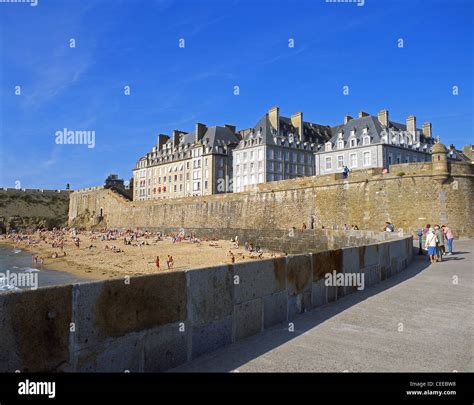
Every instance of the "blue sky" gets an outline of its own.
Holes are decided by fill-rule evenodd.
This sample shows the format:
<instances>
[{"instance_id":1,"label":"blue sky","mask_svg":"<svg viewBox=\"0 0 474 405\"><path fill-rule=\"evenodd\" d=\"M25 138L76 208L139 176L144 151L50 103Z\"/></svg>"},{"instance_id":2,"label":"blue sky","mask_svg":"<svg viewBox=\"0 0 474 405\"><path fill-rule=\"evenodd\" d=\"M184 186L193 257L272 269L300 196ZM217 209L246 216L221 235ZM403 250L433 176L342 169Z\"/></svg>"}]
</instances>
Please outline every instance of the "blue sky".
<instances>
[{"instance_id":1,"label":"blue sky","mask_svg":"<svg viewBox=\"0 0 474 405\"><path fill-rule=\"evenodd\" d=\"M365 5L328 3L323 0L231 0L225 1L155 0L38 0L38 5L0 3L0 186L13 188L18 180L23 188L63 188L67 182L74 188L98 185L113 171L128 180L136 160L150 149L159 133L171 133L172 129L193 130L196 121L211 125L235 124L240 129L253 126L271 106L278 105L283 116L303 110L305 120L327 125L338 125L346 114L355 115L362 110L374 114L385 108L390 111L390 119L401 122L409 115L416 115L419 128L424 121L432 121L434 135L439 135L444 143L454 143L457 147L473 142L473 2L469 0L365 0ZM55 132L62 129L95 131L95 149L83 145L59 145L55 143ZM130 86L131 95L124 95L124 86ZM234 86L240 86L240 95L234 95ZM349 95L343 95L343 86L349 86ZM459 86L459 95L453 95L453 86ZM185 40L185 48L178 47L180 38ZM15 95L16 86L21 86L21 95ZM70 38L75 39L75 48L70 47ZM294 39L294 48L289 47L289 39ZM403 48L398 47L399 39L403 39Z\"/></svg>"}]
</instances>

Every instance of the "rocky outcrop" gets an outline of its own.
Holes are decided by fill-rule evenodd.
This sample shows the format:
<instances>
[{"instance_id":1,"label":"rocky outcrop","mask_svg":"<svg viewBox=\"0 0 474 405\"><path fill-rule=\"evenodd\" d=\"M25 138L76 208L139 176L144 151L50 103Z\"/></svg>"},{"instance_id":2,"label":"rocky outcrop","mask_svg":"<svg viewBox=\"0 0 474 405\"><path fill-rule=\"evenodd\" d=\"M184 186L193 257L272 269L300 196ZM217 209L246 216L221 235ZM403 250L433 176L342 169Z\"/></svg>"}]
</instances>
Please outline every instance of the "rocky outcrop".
<instances>
[{"instance_id":1,"label":"rocky outcrop","mask_svg":"<svg viewBox=\"0 0 474 405\"><path fill-rule=\"evenodd\" d=\"M5 232L12 230L22 231L40 228L45 228L49 229L67 226L68 218L69 199L70 191L15 189L0 189L0 231Z\"/></svg>"}]
</instances>

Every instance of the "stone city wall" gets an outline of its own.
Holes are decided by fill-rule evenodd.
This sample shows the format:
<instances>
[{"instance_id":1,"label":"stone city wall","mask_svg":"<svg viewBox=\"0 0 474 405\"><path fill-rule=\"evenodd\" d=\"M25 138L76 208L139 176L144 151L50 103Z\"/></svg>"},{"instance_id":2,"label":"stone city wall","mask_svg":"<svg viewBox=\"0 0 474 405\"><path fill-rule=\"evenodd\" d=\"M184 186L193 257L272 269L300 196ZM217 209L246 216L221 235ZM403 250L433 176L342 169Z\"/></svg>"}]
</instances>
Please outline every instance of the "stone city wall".
<instances>
[{"instance_id":1,"label":"stone city wall","mask_svg":"<svg viewBox=\"0 0 474 405\"><path fill-rule=\"evenodd\" d=\"M349 225L356 224L362 230L380 230L386 221L392 222L396 229L413 234L427 223L434 224L448 224L458 237L474 237L474 165L452 162L450 166L450 177L443 182L437 180L432 174L431 163L410 163L391 166L391 173L384 174L378 169L363 170L351 172L348 179L341 179L340 174L317 176L260 184L246 192L166 200L138 201L128 201L115 193L102 189L75 192L71 195L69 211L69 224L75 226L89 228L93 226L115 228L204 228L223 229L227 228L268 230L296 228L301 229L303 223L309 224L312 217L316 228L342 229L345 223Z\"/></svg>"},{"instance_id":2,"label":"stone city wall","mask_svg":"<svg viewBox=\"0 0 474 405\"><path fill-rule=\"evenodd\" d=\"M363 274L366 288L387 278L406 268L413 255L413 237L396 238L392 234L392 239L367 245L235 264L133 277L128 280L118 279L0 294L0 348L0 372L34 372L38 371L59 372L77 371L82 372L152 372L168 370L214 350L258 333L279 323L293 321L298 314L328 304L356 291L355 286L326 286L324 276L329 272Z\"/></svg>"},{"instance_id":3,"label":"stone city wall","mask_svg":"<svg viewBox=\"0 0 474 405\"><path fill-rule=\"evenodd\" d=\"M158 231L165 235L171 235L184 232L185 235L192 235L198 238L203 239L231 240L237 238L241 247L246 241L252 244L255 248L260 247L265 251L278 252L290 254L319 252L322 251L338 249L345 247L366 245L378 241L384 241L402 236L395 233L353 230L314 230L308 229L304 230L290 229L286 230L272 229L274 230L264 229L208 228L149 228L150 231Z\"/></svg>"}]
</instances>

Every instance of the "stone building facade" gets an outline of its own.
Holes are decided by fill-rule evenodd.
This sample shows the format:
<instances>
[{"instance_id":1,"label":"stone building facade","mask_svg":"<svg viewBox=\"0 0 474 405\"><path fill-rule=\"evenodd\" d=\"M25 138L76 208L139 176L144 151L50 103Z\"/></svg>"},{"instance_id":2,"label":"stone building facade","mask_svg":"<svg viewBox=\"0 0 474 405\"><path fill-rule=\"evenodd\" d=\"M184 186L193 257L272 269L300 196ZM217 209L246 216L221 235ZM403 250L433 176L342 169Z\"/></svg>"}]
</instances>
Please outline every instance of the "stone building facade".
<instances>
[{"instance_id":1,"label":"stone building facade","mask_svg":"<svg viewBox=\"0 0 474 405\"><path fill-rule=\"evenodd\" d=\"M303 121L303 112L294 113L290 118L280 116L278 107L272 107L257 123L253 128L240 131L242 138L238 145L234 150L233 171L233 192L239 192L251 188L257 184L315 175L314 155L317 145L328 140L332 136L329 127Z\"/></svg>"},{"instance_id":2,"label":"stone building facade","mask_svg":"<svg viewBox=\"0 0 474 405\"><path fill-rule=\"evenodd\" d=\"M194 132L174 131L172 137L162 134L158 135L157 142L150 152L139 159L133 171L134 200L152 200L216 194L230 191L230 180L232 176L232 149L239 143L239 134L235 134L235 127L230 125L209 127L197 122Z\"/></svg>"},{"instance_id":3,"label":"stone building facade","mask_svg":"<svg viewBox=\"0 0 474 405\"><path fill-rule=\"evenodd\" d=\"M315 174L317 175L342 172L345 166L352 170L375 168L389 169L391 165L415 162L426 162L431 161L431 149L435 142L432 132L432 123L424 123L421 131L416 126L416 116L407 117L406 125L389 120L389 114L388 110L381 110L376 117L360 111L358 118L346 116L343 124L331 128L332 137L325 143L315 155Z\"/></svg>"}]
</instances>

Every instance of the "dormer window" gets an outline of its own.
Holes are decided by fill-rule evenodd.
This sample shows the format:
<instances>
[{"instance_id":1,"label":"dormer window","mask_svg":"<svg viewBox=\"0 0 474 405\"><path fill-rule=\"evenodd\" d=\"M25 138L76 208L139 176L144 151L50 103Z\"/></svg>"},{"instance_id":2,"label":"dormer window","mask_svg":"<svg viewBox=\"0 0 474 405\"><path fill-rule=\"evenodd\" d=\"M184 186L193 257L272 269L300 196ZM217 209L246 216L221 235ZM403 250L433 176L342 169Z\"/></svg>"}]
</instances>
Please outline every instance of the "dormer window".
<instances>
[{"instance_id":1,"label":"dormer window","mask_svg":"<svg viewBox=\"0 0 474 405\"><path fill-rule=\"evenodd\" d=\"M340 139L342 140L338 140L337 144L337 148L340 149L344 149L344 140Z\"/></svg>"},{"instance_id":2,"label":"dormer window","mask_svg":"<svg viewBox=\"0 0 474 405\"><path fill-rule=\"evenodd\" d=\"M357 145L357 140L356 138L352 138L351 140L350 138L350 147L356 147Z\"/></svg>"},{"instance_id":3,"label":"dormer window","mask_svg":"<svg viewBox=\"0 0 474 405\"><path fill-rule=\"evenodd\" d=\"M364 136L363 139L363 145L369 145L371 142L370 136Z\"/></svg>"},{"instance_id":4,"label":"dormer window","mask_svg":"<svg viewBox=\"0 0 474 405\"><path fill-rule=\"evenodd\" d=\"M332 144L331 142L327 142L325 145L325 151L331 151L332 149Z\"/></svg>"}]
</instances>

